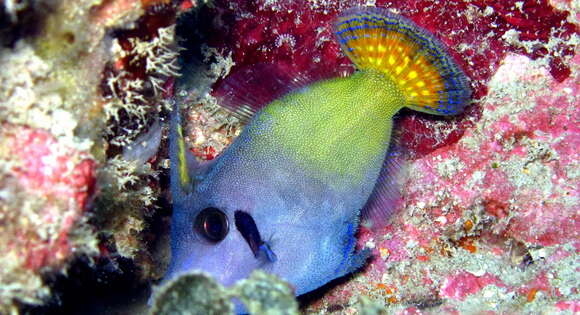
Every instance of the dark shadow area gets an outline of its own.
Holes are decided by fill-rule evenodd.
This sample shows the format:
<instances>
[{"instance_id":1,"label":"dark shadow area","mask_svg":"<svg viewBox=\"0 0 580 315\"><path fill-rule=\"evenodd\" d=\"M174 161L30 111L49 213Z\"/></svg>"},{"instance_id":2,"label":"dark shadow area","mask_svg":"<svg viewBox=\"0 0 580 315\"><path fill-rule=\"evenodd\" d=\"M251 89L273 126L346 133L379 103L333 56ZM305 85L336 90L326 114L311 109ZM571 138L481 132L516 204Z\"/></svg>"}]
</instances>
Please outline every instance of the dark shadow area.
<instances>
[{"instance_id":1,"label":"dark shadow area","mask_svg":"<svg viewBox=\"0 0 580 315\"><path fill-rule=\"evenodd\" d=\"M46 16L50 14L52 10L49 4L54 4L54 2L42 1L12 1L14 6L22 5L22 9L16 8L7 8L7 1L0 2L0 47L12 47L19 39L36 35L41 31L44 25Z\"/></svg>"},{"instance_id":2,"label":"dark shadow area","mask_svg":"<svg viewBox=\"0 0 580 315\"><path fill-rule=\"evenodd\" d=\"M346 283L352 280L355 274L360 273L364 273L367 268L372 261L375 257L371 255L368 258L366 263L359 270L354 273L349 274L345 276L335 279L329 282L317 289L308 293L298 296L299 308L301 312L304 312L309 305L321 299L330 292L329 291L338 286ZM341 305L337 304L335 305L330 305L327 311L332 313L333 312L339 312L345 309L349 305Z\"/></svg>"},{"instance_id":3,"label":"dark shadow area","mask_svg":"<svg viewBox=\"0 0 580 315\"><path fill-rule=\"evenodd\" d=\"M350 274L351 275L344 276L340 278L335 279L329 282L323 286L315 290L308 293L302 295L298 297L299 307L300 311L304 312L309 305L321 299L332 289L339 285L346 283L352 279L354 275ZM330 307L338 311L343 309L347 306L340 305L332 306Z\"/></svg>"},{"instance_id":4,"label":"dark shadow area","mask_svg":"<svg viewBox=\"0 0 580 315\"><path fill-rule=\"evenodd\" d=\"M136 277L135 265L126 259L116 259L116 261L104 259L91 263L88 258L83 257L72 264L66 275L54 275L47 281L52 287L55 294L51 301L42 307L28 307L23 309L24 314L95 314L132 314L131 305L142 304L148 297L150 293L149 285L141 283Z\"/></svg>"},{"instance_id":5,"label":"dark shadow area","mask_svg":"<svg viewBox=\"0 0 580 315\"><path fill-rule=\"evenodd\" d=\"M178 16L175 30L177 43L180 48L179 64L181 68L181 77L177 78L176 88L188 90L188 87L196 86L198 82L200 74L199 69L206 65L216 60L206 60L204 63L204 57L202 51L202 47L206 42L207 38L212 35L205 33L203 25L211 23L212 18L207 11L207 7L194 10L190 10Z\"/></svg>"},{"instance_id":6,"label":"dark shadow area","mask_svg":"<svg viewBox=\"0 0 580 315\"><path fill-rule=\"evenodd\" d=\"M85 315L110 314L114 315L147 314L147 301L151 293L151 283L141 278L142 272L134 261L118 256L113 248L105 250L111 253L108 257L89 258L85 256L81 256L70 265L65 274L47 273L45 281L54 294L51 300L42 306L36 307L23 305L23 314L55 314L81 314ZM149 248L146 252L153 253L153 257L143 256L153 260L145 263L158 266L164 265L162 256L167 252L167 237L160 237L169 235L169 220L171 216L171 206L166 194L162 194L156 203L161 210L154 212L151 216L146 218L148 230L143 234L144 242ZM159 184L163 187L168 187L168 176L161 174ZM110 244L110 240L100 237L100 244ZM154 255L159 252L159 256Z\"/></svg>"}]
</instances>

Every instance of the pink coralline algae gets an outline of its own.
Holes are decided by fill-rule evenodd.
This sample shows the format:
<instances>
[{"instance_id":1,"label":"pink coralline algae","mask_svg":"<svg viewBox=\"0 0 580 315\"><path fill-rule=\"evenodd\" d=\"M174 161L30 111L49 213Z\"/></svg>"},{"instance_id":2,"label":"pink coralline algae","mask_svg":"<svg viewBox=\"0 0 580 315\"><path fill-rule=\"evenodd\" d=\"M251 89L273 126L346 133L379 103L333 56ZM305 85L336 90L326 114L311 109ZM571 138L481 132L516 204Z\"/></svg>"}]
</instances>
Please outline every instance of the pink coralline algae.
<instances>
[{"instance_id":1,"label":"pink coralline algae","mask_svg":"<svg viewBox=\"0 0 580 315\"><path fill-rule=\"evenodd\" d=\"M58 274L67 268L68 263L78 254L96 254L96 245L90 229L86 224L86 214L94 194L96 178L96 163L88 153L72 147L65 141L60 140L46 130L5 123L1 123L0 128L0 249L2 255L0 259L0 281L2 285L0 292L0 312L16 312L14 303L40 304L50 298L50 291L41 275L53 272Z\"/></svg>"},{"instance_id":2,"label":"pink coralline algae","mask_svg":"<svg viewBox=\"0 0 580 315\"><path fill-rule=\"evenodd\" d=\"M570 311L574 314L580 312L580 302L576 301L564 301L556 303L556 306L559 311Z\"/></svg>"},{"instance_id":3,"label":"pink coralline algae","mask_svg":"<svg viewBox=\"0 0 580 315\"><path fill-rule=\"evenodd\" d=\"M7 253L15 251L25 268L37 270L43 267L54 267L67 260L75 245L68 238L73 226L79 222L93 193L95 181L95 162L87 155L58 143L52 135L44 131L24 127L4 126L7 130L2 132L4 152L1 157L13 163L11 170L17 186L30 196L30 201L37 200L36 205L30 205L36 213L32 216L23 209L23 213L13 225L18 231L15 236L7 239ZM49 230L54 231L47 234Z\"/></svg>"},{"instance_id":4,"label":"pink coralline algae","mask_svg":"<svg viewBox=\"0 0 580 315\"><path fill-rule=\"evenodd\" d=\"M535 68L528 58L510 55L504 61L505 65L496 73L489 86L495 88L482 103L484 117L472 128L468 129L457 144L437 150L413 164L412 178L421 179L408 183L406 190L407 198L422 200L441 200L439 209L431 214L439 216L434 218L451 225L459 222L461 217L455 209L473 208L475 204L495 220L505 223L505 228L501 231L507 235L535 245L548 246L566 240L573 241L578 235L577 191L575 170L578 162L576 147L580 145L579 128L572 118L577 111L576 97L578 88L573 77L561 83L551 82L542 68ZM439 188L426 191L424 187L438 187L446 189L444 195ZM530 95L535 87L541 89ZM578 56L573 60L578 63Z\"/></svg>"},{"instance_id":5,"label":"pink coralline algae","mask_svg":"<svg viewBox=\"0 0 580 315\"><path fill-rule=\"evenodd\" d=\"M464 300L466 296L473 294L479 291L485 286L490 285L503 286L500 280L496 277L488 273L480 276L477 276L471 273L462 271L457 275L446 278L442 285L440 292L440 296L455 299Z\"/></svg>"}]
</instances>

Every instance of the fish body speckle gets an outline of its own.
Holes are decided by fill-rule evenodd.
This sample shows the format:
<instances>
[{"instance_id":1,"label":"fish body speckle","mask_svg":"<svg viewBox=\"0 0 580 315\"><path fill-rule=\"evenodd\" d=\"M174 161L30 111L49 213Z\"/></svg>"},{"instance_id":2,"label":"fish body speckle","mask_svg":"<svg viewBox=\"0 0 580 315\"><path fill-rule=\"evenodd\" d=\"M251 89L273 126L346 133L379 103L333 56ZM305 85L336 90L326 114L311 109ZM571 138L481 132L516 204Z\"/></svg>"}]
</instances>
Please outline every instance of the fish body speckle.
<instances>
[{"instance_id":1,"label":"fish body speckle","mask_svg":"<svg viewBox=\"0 0 580 315\"><path fill-rule=\"evenodd\" d=\"M388 200L381 195L390 191L384 177L387 153L390 143L393 116L403 107L438 115L451 115L461 112L470 94L466 78L446 53L439 42L408 20L379 9L351 9L337 19L335 32L344 52L355 64L357 71L350 76L317 81L293 91L275 100L256 113L235 142L211 164L197 165L186 151L181 133L179 110L173 112L170 152L171 158L171 187L174 208L171 239L172 259L166 278L170 279L184 271L200 269L210 273L226 286L249 276L254 269L261 269L279 276L292 284L298 295L311 291L362 266L368 256L368 251L355 252L356 235L362 210L376 213L389 212L387 202L375 202L369 207L372 200Z\"/></svg>"}]
</instances>

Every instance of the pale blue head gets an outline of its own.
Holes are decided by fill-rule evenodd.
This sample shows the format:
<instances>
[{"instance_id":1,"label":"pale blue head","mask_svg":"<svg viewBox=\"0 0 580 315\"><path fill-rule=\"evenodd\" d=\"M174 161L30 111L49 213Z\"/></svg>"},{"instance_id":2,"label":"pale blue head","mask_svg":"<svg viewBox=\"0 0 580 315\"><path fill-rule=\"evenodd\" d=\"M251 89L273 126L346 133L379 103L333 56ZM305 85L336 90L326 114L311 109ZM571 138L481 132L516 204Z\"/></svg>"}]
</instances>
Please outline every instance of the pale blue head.
<instances>
[{"instance_id":1,"label":"pale blue head","mask_svg":"<svg viewBox=\"0 0 580 315\"><path fill-rule=\"evenodd\" d=\"M190 162L191 188L188 193L182 193L178 181L172 180L174 204L171 241L172 257L171 265L165 278L169 279L184 271L201 270L209 273L226 286L248 277L253 270L260 269L278 275L293 286L297 295L311 291L361 265L363 258L354 254L354 234L356 230L358 213L352 209L360 209L361 199L369 197L362 194L339 194L324 183L312 178L296 167L295 163L271 150L268 154L256 153L251 140L253 127L249 126L236 142L215 162L203 166Z\"/></svg>"}]
</instances>

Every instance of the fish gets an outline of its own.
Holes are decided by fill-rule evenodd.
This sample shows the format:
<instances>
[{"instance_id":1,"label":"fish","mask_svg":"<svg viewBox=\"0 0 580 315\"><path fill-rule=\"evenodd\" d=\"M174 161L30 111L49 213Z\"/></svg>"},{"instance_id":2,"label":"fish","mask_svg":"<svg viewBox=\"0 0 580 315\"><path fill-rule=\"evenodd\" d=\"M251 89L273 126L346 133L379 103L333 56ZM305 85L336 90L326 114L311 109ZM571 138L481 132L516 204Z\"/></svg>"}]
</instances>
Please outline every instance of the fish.
<instances>
[{"instance_id":1,"label":"fish","mask_svg":"<svg viewBox=\"0 0 580 315\"><path fill-rule=\"evenodd\" d=\"M164 280L172 279L187 271L202 270L213 276L224 286L230 286L259 269L278 276L292 285L296 295L303 295L365 266L370 250L356 250L357 232L363 216L377 222L386 220L392 211L391 196L393 182L388 180L389 173L396 171L389 156L394 115L404 108L434 115L445 116L460 114L469 103L471 94L469 80L439 40L407 18L380 8L350 8L335 19L334 32L343 52L355 66L356 71L350 75L318 80L294 88L253 113L238 138L215 160L203 163L196 161L188 150L183 138L182 119L177 103L171 114L170 125L170 188L173 206L171 225L171 261Z\"/></svg>"}]
</instances>

